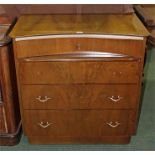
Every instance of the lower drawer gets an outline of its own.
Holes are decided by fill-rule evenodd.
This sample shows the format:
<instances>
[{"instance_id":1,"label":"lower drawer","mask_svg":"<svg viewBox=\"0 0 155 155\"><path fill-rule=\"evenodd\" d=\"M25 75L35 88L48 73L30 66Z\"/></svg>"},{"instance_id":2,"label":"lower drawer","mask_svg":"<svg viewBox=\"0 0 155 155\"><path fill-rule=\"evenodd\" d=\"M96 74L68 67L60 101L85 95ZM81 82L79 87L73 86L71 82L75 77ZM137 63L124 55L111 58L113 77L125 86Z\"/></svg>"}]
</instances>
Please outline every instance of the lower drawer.
<instances>
[{"instance_id":1,"label":"lower drawer","mask_svg":"<svg viewBox=\"0 0 155 155\"><path fill-rule=\"evenodd\" d=\"M78 85L73 85L69 84L71 85L23 85L22 88L22 101L24 109L41 109L39 110L48 109L127 109L136 108L138 104L137 102L138 96L138 86L136 85L94 85L96 84L90 85L86 85L82 84Z\"/></svg>"},{"instance_id":2,"label":"lower drawer","mask_svg":"<svg viewBox=\"0 0 155 155\"><path fill-rule=\"evenodd\" d=\"M89 110L58 110L60 111L52 110L25 110L24 113L24 125L27 137L28 136L47 136L60 137L64 136L81 137L90 137L118 135L128 135L132 134L135 127L135 122L134 117L135 119L135 113L134 111L122 110Z\"/></svg>"}]
</instances>

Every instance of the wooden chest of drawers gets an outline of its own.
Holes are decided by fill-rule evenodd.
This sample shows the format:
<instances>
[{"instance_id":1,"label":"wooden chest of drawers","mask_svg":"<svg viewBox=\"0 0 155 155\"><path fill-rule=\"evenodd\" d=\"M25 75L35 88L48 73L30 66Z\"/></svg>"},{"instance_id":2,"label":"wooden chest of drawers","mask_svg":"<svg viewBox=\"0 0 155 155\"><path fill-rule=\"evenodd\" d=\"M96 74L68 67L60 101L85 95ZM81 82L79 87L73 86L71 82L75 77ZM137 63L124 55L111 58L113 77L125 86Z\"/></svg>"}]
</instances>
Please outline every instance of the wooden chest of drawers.
<instances>
[{"instance_id":1,"label":"wooden chest of drawers","mask_svg":"<svg viewBox=\"0 0 155 155\"><path fill-rule=\"evenodd\" d=\"M18 81L18 89L20 96L20 105L22 116L22 121L25 135L27 136L30 143L44 144L53 143L129 143L130 137L136 133L139 114L139 105L145 47L147 32L135 15L116 16L108 15L50 15L42 16L36 15L26 16L22 16L17 23L10 35L14 38L14 51ZM108 26L114 22L120 24L113 28Z\"/></svg>"}]
</instances>

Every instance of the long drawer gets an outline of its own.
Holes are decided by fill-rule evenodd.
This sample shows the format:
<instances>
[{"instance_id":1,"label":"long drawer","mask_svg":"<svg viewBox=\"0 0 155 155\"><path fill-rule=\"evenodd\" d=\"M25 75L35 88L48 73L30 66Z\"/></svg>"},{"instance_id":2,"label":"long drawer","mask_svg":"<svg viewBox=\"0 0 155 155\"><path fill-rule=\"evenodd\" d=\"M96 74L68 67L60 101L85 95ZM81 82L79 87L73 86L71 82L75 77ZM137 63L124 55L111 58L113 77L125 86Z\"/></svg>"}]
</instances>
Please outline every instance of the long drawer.
<instances>
[{"instance_id":1,"label":"long drawer","mask_svg":"<svg viewBox=\"0 0 155 155\"><path fill-rule=\"evenodd\" d=\"M138 86L136 85L96 85L88 85L82 84L78 85L72 84L74 85L23 85L22 88L22 100L23 108L26 109L127 109L136 108L138 103L137 104L138 94Z\"/></svg>"},{"instance_id":2,"label":"long drawer","mask_svg":"<svg viewBox=\"0 0 155 155\"><path fill-rule=\"evenodd\" d=\"M39 62L41 61L27 62L21 61L19 70L20 80L22 84L60 84L81 83L135 83L139 82L139 63L136 61L123 62L121 61L94 61L90 62L86 61L82 61L50 62Z\"/></svg>"},{"instance_id":3,"label":"long drawer","mask_svg":"<svg viewBox=\"0 0 155 155\"><path fill-rule=\"evenodd\" d=\"M117 111L111 110L75 110L71 111L67 110L58 110L60 111L52 110L25 110L24 113L24 124L26 131L26 135L31 136L47 136L49 135L55 137L65 136L82 137L88 137L103 136L118 135L116 136L123 135L128 135L132 134L135 127L135 119L134 121L135 114L133 111L123 110L115 110Z\"/></svg>"},{"instance_id":4,"label":"long drawer","mask_svg":"<svg viewBox=\"0 0 155 155\"><path fill-rule=\"evenodd\" d=\"M124 39L126 40L120 39L111 39L91 38L76 38L70 37L70 39L68 35L68 38L64 38L42 39L34 39L21 41L17 41L16 43L17 51L16 49L17 57L18 58L23 58L37 56L50 55L54 54L70 52L89 51L93 51L112 52L122 54L124 54L136 57L141 57L144 46L143 42L138 40L130 40ZM101 36L103 35L98 35Z\"/></svg>"}]
</instances>

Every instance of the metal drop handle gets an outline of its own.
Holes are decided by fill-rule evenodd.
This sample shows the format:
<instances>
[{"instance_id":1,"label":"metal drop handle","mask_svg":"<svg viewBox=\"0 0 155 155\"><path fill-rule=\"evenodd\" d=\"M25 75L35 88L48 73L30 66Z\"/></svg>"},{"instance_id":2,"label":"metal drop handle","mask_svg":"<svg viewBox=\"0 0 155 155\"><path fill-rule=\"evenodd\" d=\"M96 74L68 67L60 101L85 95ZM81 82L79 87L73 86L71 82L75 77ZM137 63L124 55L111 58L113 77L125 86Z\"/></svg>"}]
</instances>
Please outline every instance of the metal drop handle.
<instances>
[{"instance_id":1,"label":"metal drop handle","mask_svg":"<svg viewBox=\"0 0 155 155\"><path fill-rule=\"evenodd\" d=\"M39 125L39 126L45 129L46 128L50 126L51 124L52 126L52 123L46 122L47 123L41 122L37 124Z\"/></svg>"},{"instance_id":2,"label":"metal drop handle","mask_svg":"<svg viewBox=\"0 0 155 155\"><path fill-rule=\"evenodd\" d=\"M46 96L44 96L43 100L41 96L38 96L36 99L40 102L44 103L45 102L51 99L52 98L50 98Z\"/></svg>"},{"instance_id":3,"label":"metal drop handle","mask_svg":"<svg viewBox=\"0 0 155 155\"><path fill-rule=\"evenodd\" d=\"M108 125L113 128L114 128L120 125L122 123L120 123L116 121L117 122L112 123L114 122L105 123Z\"/></svg>"},{"instance_id":4,"label":"metal drop handle","mask_svg":"<svg viewBox=\"0 0 155 155\"><path fill-rule=\"evenodd\" d=\"M123 97L117 96L117 98L114 96L110 96L112 97L107 97L114 102L116 102L120 101Z\"/></svg>"}]
</instances>

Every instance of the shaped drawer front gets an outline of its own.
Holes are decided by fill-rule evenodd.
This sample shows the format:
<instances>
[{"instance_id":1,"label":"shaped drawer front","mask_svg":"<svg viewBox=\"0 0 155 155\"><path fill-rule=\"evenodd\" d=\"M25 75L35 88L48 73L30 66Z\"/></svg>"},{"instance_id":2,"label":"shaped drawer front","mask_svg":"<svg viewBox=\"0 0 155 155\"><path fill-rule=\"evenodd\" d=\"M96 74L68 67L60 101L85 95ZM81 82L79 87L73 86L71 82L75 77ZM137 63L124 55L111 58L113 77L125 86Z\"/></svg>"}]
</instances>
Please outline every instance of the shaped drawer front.
<instances>
[{"instance_id":1,"label":"shaped drawer front","mask_svg":"<svg viewBox=\"0 0 155 155\"><path fill-rule=\"evenodd\" d=\"M135 113L132 111L123 110L125 111L116 110L118 111L110 110L99 111L95 110L75 110L71 111L67 110L66 111L60 110L61 111L51 110L45 110L47 111L40 110L34 111L36 110L25 110L24 113L25 117L25 121L24 123L26 131L27 136L47 136L49 135L55 137L66 136L81 137L88 137L117 135L128 135L133 133L134 123L135 123L133 118L135 117Z\"/></svg>"},{"instance_id":2,"label":"shaped drawer front","mask_svg":"<svg viewBox=\"0 0 155 155\"><path fill-rule=\"evenodd\" d=\"M37 56L49 55L54 54L70 52L89 51L93 51L112 52L122 54L124 54L136 57L141 57L143 56L144 42L143 40L134 40L128 39L130 40L124 39L113 39L115 38L109 39L105 39L99 38L101 35L98 36L98 38L82 38L83 34L80 38L76 38L70 37L66 38L40 39L34 39L17 41L16 44L17 49L16 53L18 58L23 58ZM80 34L76 35L79 36L79 35Z\"/></svg>"},{"instance_id":3,"label":"shaped drawer front","mask_svg":"<svg viewBox=\"0 0 155 155\"><path fill-rule=\"evenodd\" d=\"M36 62L20 62L20 71L19 69L20 80L22 84L68 84L73 83L71 84L82 83L137 83L139 80L139 63L136 61L131 61L127 62L125 61L121 62L117 61L94 61L90 62L86 61L87 62L81 61L69 61L63 62L65 61L59 62L40 62L34 61Z\"/></svg>"},{"instance_id":4,"label":"shaped drawer front","mask_svg":"<svg viewBox=\"0 0 155 155\"><path fill-rule=\"evenodd\" d=\"M76 85L72 84L74 85L23 85L22 88L22 98L23 108L26 109L116 109L121 108L123 109L136 108L138 103L137 104L138 94L138 86L136 85L86 85L84 84Z\"/></svg>"}]
</instances>

